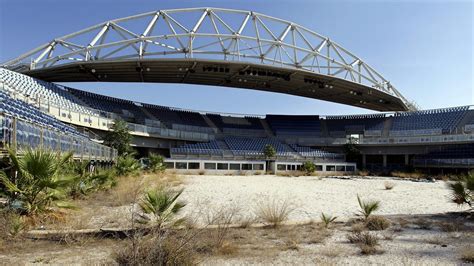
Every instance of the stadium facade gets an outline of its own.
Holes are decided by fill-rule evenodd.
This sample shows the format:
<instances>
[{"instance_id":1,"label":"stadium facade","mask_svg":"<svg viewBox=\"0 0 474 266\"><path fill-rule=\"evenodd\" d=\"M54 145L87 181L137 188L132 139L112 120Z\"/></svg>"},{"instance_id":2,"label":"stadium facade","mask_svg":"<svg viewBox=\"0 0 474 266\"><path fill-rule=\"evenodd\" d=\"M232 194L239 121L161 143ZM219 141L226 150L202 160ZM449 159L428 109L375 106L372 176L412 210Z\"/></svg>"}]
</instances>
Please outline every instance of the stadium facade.
<instances>
[{"instance_id":1,"label":"stadium facade","mask_svg":"<svg viewBox=\"0 0 474 266\"><path fill-rule=\"evenodd\" d=\"M133 144L143 156L152 151L166 155L169 168L188 171L264 171L266 166L263 148L270 143L276 150L276 161L270 166L276 170L298 170L304 161L310 160L316 163L318 171L339 172L353 172L358 168L384 172L417 168L433 171L462 171L474 168L474 109L470 106L418 111L384 78L364 61L328 38L291 22L248 11L206 8L186 9L157 11L105 22L81 31L58 38L4 64L0 71L0 104L1 147L46 147L63 150L74 150L77 158L100 160L113 160L116 152L92 140L99 139L109 129L115 119L122 119L128 122L133 136ZM130 101L82 91L53 83L69 81L169 82L213 85L261 90L296 95L346 104L385 112L374 114L338 116L299 115L278 115L270 114L258 116L235 115L187 110ZM361 153L350 163L345 156L344 145L350 141L356 144ZM142 28L136 26L127 28L126 23L145 21ZM180 16L194 14L196 19L180 20ZM237 17L228 20L229 13ZM113 33L121 37L114 39Z\"/></svg>"}]
</instances>

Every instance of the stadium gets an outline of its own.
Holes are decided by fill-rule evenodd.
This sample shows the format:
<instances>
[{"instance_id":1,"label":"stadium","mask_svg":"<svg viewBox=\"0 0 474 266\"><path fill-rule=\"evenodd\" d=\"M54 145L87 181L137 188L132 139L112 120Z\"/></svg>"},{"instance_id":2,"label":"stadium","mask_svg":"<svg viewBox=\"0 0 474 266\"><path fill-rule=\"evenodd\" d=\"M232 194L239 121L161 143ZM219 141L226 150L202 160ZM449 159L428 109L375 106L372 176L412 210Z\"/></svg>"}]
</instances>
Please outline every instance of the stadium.
<instances>
[{"instance_id":1,"label":"stadium","mask_svg":"<svg viewBox=\"0 0 474 266\"><path fill-rule=\"evenodd\" d=\"M465 57L472 47L472 33L463 25L472 21L472 3L457 2L391 1L270 1L226 1L226 7L189 7L178 1L162 1L158 10L155 3L137 0L45 2L27 0L0 2L0 35L5 36L0 51L0 261L7 265L39 264L78 265L466 265L474 262L474 105L468 96L472 96L472 66Z\"/></svg>"},{"instance_id":2,"label":"stadium","mask_svg":"<svg viewBox=\"0 0 474 266\"><path fill-rule=\"evenodd\" d=\"M101 161L113 161L116 155L113 150L100 144L101 136L109 130L115 118L127 121L133 137L133 145L143 157L152 151L166 156L167 167L182 170L235 171L267 170L263 150L266 145L272 145L277 153L271 171L299 170L304 161L310 160L316 163L318 171L339 172L353 172L357 169L366 169L385 173L395 170L420 169L424 171L461 171L474 168L474 111L471 106L465 106L428 110L418 110L387 80L367 63L332 40L304 27L288 21L249 11L212 8L193 8L189 9L163 10L108 21L56 39L2 64L0 75L2 126L1 147L43 147L64 151L73 150L77 158ZM253 116L195 111L143 103L96 94L56 84L54 82L75 82L79 81L137 82L201 84L259 90L300 96L345 104L380 111L380 113L342 116L306 115L268 115ZM346 161L343 146L350 141L356 143L361 154L350 162ZM182 22L181 17L191 13L197 14L195 21ZM231 25L225 21L230 15L238 17L239 24ZM133 23L144 21L141 29ZM126 27L133 24L133 30Z\"/></svg>"}]
</instances>

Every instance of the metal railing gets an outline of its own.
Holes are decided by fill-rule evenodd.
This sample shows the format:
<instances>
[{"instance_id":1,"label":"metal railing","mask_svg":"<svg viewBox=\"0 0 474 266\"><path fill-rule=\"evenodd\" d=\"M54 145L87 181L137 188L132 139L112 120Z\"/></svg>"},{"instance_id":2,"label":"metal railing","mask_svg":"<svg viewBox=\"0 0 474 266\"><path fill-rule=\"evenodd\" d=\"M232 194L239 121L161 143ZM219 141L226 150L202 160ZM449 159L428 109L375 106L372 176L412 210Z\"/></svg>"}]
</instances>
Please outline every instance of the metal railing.
<instances>
[{"instance_id":1,"label":"metal railing","mask_svg":"<svg viewBox=\"0 0 474 266\"><path fill-rule=\"evenodd\" d=\"M5 150L9 147L20 153L29 148L42 148L60 152L73 152L74 158L86 160L107 161L115 161L117 154L116 150L101 144L92 141L84 137L63 132L54 129L41 126L6 114L0 113L0 150Z\"/></svg>"}]
</instances>

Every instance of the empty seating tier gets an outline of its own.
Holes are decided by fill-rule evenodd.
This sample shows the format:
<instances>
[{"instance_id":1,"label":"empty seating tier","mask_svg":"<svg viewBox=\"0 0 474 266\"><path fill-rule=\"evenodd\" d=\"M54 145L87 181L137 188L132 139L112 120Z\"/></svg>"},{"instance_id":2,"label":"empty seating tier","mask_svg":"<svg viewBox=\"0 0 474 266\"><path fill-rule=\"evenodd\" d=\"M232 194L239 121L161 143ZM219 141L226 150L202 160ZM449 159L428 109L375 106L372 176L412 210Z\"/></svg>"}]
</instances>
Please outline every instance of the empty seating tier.
<instances>
[{"instance_id":1,"label":"empty seating tier","mask_svg":"<svg viewBox=\"0 0 474 266\"><path fill-rule=\"evenodd\" d=\"M362 134L366 133L369 135L376 135L380 136L384 127L385 118L385 114L375 114L371 115L365 115L343 116L326 116L326 124L330 135L334 137L339 136L344 136L347 134Z\"/></svg>"},{"instance_id":2,"label":"empty seating tier","mask_svg":"<svg viewBox=\"0 0 474 266\"><path fill-rule=\"evenodd\" d=\"M271 128L277 136L281 135L283 136L287 135L306 136L314 136L316 137L321 135L321 130L320 125L319 116L315 116L281 115L267 115L266 120Z\"/></svg>"},{"instance_id":3,"label":"empty seating tier","mask_svg":"<svg viewBox=\"0 0 474 266\"><path fill-rule=\"evenodd\" d=\"M453 132L467 113L469 106L464 107L460 107L440 109L412 112L397 113L393 118L393 121L390 134L393 136L408 135L421 135L426 134L430 135L435 134L445 134Z\"/></svg>"},{"instance_id":4,"label":"empty seating tier","mask_svg":"<svg viewBox=\"0 0 474 266\"><path fill-rule=\"evenodd\" d=\"M102 111L117 114L125 120L137 123L145 124L145 119L149 118L147 116L134 102L130 101L102 95L83 91L71 88L67 88L68 91L88 105L93 108Z\"/></svg>"},{"instance_id":5,"label":"empty seating tier","mask_svg":"<svg viewBox=\"0 0 474 266\"><path fill-rule=\"evenodd\" d=\"M21 74L1 68L0 69L0 79L8 86L11 91L9 92L19 93L38 103L51 104L59 108L91 115L96 113L82 103L62 86L29 77L29 76Z\"/></svg>"}]
</instances>

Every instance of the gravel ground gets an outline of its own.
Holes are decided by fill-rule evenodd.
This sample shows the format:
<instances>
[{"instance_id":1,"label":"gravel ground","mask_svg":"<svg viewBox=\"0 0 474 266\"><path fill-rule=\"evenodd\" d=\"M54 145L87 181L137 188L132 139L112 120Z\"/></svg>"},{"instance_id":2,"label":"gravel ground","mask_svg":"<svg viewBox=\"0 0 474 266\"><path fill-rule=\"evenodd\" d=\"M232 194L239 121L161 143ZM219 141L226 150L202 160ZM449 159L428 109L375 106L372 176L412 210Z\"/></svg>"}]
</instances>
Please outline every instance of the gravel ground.
<instances>
[{"instance_id":1,"label":"gravel ground","mask_svg":"<svg viewBox=\"0 0 474 266\"><path fill-rule=\"evenodd\" d=\"M357 195L366 200L377 200L381 201L381 207L377 214L384 215L399 215L430 214L460 211L464 210L449 200L450 191L444 181L428 182L417 182L401 180L389 180L396 186L391 190L386 190L384 184L388 180L384 178L377 178L363 179L359 178L347 179L308 177L286 177L266 175L260 176L185 176L185 189L182 197L188 204L185 211L189 214L198 211L206 211L223 207L236 206L243 212L253 211L259 203L275 200L287 200L293 205L294 209L289 218L290 221L318 220L321 212L337 216L343 221L354 216L359 210Z\"/></svg>"}]
</instances>

